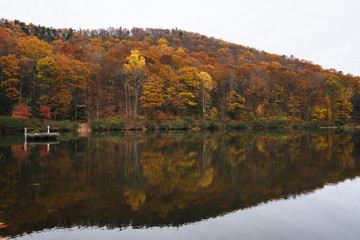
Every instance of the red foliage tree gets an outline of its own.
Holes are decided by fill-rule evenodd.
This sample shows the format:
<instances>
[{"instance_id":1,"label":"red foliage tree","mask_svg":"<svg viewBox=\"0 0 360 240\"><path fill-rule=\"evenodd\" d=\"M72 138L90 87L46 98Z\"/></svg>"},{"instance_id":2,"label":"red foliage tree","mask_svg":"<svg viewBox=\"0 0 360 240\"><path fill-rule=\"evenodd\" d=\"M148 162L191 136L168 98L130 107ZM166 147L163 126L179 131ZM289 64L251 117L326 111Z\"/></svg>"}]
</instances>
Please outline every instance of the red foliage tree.
<instances>
[{"instance_id":1,"label":"red foliage tree","mask_svg":"<svg viewBox=\"0 0 360 240\"><path fill-rule=\"evenodd\" d=\"M41 105L40 108L40 115L43 117L47 119L51 119L50 111L51 109L50 107L43 105Z\"/></svg>"},{"instance_id":2,"label":"red foliage tree","mask_svg":"<svg viewBox=\"0 0 360 240\"><path fill-rule=\"evenodd\" d=\"M31 112L31 108L25 104L21 102L17 103L19 104L16 104L13 110L12 115L11 117L13 118L30 119L28 118L32 115Z\"/></svg>"}]
</instances>

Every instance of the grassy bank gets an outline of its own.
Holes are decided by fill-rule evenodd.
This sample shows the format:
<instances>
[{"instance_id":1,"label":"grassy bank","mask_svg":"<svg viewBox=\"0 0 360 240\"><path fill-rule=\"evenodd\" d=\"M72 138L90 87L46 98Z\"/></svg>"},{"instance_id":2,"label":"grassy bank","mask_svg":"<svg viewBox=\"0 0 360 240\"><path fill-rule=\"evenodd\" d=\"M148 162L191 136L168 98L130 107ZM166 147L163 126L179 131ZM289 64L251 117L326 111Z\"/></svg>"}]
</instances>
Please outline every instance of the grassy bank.
<instances>
[{"instance_id":1,"label":"grassy bank","mask_svg":"<svg viewBox=\"0 0 360 240\"><path fill-rule=\"evenodd\" d=\"M24 128L28 128L28 131L44 132L47 130L47 126L51 126L51 131L62 131L60 132L75 131L78 127L78 123L68 120L61 121L45 120L38 119L34 118L28 119L13 118L5 116L0 116L0 132L5 133L19 132L23 132Z\"/></svg>"}]
</instances>

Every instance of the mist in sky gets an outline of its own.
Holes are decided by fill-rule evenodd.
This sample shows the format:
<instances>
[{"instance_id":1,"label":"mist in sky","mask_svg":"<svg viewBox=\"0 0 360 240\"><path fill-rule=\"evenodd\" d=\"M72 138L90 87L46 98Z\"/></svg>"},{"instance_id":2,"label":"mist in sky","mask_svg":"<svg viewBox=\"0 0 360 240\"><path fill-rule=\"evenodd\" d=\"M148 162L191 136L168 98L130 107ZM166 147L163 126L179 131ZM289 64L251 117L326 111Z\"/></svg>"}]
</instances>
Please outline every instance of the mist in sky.
<instances>
[{"instance_id":1,"label":"mist in sky","mask_svg":"<svg viewBox=\"0 0 360 240\"><path fill-rule=\"evenodd\" d=\"M360 1L356 0L304 0L300 1L286 0L254 0L250 1L234 0L215 1L211 0L192 0L172 1L158 0L148 1L144 0L126 1L104 0L100 1L90 0L66 0L58 1L32 0L3 0L0 6L0 18L15 19L28 23L57 28L92 29L112 27L124 27L130 29L134 27L145 27L169 29L176 28L212 37L220 38L227 41L282 55L293 55L298 58L308 60L327 68L331 68L355 75L360 75Z\"/></svg>"}]
</instances>

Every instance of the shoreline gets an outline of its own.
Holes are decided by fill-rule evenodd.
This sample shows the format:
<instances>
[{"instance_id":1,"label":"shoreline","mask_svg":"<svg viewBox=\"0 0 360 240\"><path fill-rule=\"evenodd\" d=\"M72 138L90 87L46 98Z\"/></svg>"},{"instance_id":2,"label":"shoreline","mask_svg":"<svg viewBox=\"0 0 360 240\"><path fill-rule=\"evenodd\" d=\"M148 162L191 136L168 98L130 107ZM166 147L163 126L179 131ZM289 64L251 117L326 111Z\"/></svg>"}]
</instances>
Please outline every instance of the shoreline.
<instances>
[{"instance_id":1,"label":"shoreline","mask_svg":"<svg viewBox=\"0 0 360 240\"><path fill-rule=\"evenodd\" d=\"M222 123L219 119L215 121L209 120L194 120L190 117L185 117L182 119L177 119L170 121L157 122L154 120L124 120L120 118L109 120L101 120L97 121L93 120L88 122L64 120L60 121L36 119L16 119L8 117L0 116L0 133L18 133L23 132L25 127L38 132L45 132L47 127L50 126L52 132L76 132L81 136L87 137L93 132L131 131L147 132L156 131L191 131L196 132L204 130L253 130L260 131L290 129L296 130L321 129L338 129L347 131L351 130L360 129L360 125L353 123L349 123L337 126L333 123L312 121L296 124L292 124L282 120L269 120L259 121L255 120L250 122L239 122L231 121Z\"/></svg>"}]
</instances>

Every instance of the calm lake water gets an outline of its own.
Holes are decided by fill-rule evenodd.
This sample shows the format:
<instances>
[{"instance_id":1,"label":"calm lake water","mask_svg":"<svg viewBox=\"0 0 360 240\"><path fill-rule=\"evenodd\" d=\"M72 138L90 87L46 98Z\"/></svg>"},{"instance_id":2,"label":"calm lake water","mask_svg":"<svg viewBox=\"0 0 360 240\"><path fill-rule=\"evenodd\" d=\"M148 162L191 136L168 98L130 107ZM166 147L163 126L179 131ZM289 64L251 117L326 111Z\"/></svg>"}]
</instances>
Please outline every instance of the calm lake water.
<instances>
[{"instance_id":1,"label":"calm lake water","mask_svg":"<svg viewBox=\"0 0 360 240\"><path fill-rule=\"evenodd\" d=\"M145 134L130 132L126 133L93 135L86 139L63 134L58 141L48 145L23 144L23 136L0 136L0 236L7 238L30 239L322 239L358 239L360 235L360 160L360 132L339 132L331 131L309 132L278 131L274 132L235 132L229 133L211 132L189 133L181 132Z\"/></svg>"}]
</instances>

